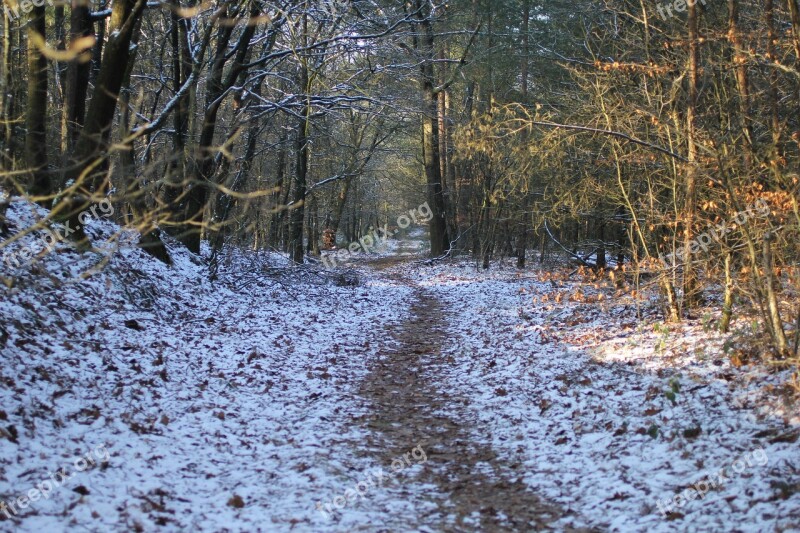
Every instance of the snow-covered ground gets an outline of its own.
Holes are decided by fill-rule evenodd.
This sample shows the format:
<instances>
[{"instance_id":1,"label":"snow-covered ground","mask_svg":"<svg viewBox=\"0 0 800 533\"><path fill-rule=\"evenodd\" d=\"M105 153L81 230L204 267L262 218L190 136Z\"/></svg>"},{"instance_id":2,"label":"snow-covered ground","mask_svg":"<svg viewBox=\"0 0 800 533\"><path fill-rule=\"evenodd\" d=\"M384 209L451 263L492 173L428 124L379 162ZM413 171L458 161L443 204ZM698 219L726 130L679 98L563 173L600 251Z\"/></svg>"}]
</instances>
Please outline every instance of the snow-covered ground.
<instances>
[{"instance_id":1,"label":"snow-covered ground","mask_svg":"<svg viewBox=\"0 0 800 533\"><path fill-rule=\"evenodd\" d=\"M11 269L4 264L0 273L10 286L0 288L0 352L0 500L9 512L0 509L0 531L118 530L339 531L382 521L382 510L407 504L393 499L391 486L369 488L363 502L346 505L336 523L316 508L316 503L327 503L378 469L390 469L360 449L365 431L351 421L365 409L355 393L372 357L391 341L385 332L406 316L408 288L386 283L365 271L358 287L339 287L309 270L281 276L276 258L236 258L222 265L218 284L209 283L206 266L178 246L170 246L175 264L172 269L150 258L126 240L130 237L108 222L97 221L88 226L96 245L107 240L106 252L79 255L63 242L37 262ZM31 205L15 202L8 213L12 231L33 223ZM14 244L37 246L39 232ZM103 269L84 280L80 274L107 261ZM18 501L39 486L46 494L31 492L35 502ZM70 480L54 474L63 467Z\"/></svg>"},{"instance_id":2,"label":"snow-covered ground","mask_svg":"<svg viewBox=\"0 0 800 533\"><path fill-rule=\"evenodd\" d=\"M476 422L473 438L489 440L507 461L522 461L528 469L524 479L531 489L572 512L555 525L558 529L589 526L612 531L800 531L800 415L795 404L783 405L775 391L790 378L788 372L770 373L760 366L733 368L723 350L721 336L705 331L701 320L680 325L660 325L647 304L641 320L630 297L583 304L587 296L575 297L581 287L541 281L530 272L520 274L512 269L476 272L474 264L464 262L421 269L415 275L417 281L458 313L448 313L453 345L443 353L453 358L445 386L469 393Z\"/></svg>"},{"instance_id":3,"label":"snow-covered ground","mask_svg":"<svg viewBox=\"0 0 800 533\"><path fill-rule=\"evenodd\" d=\"M79 255L65 242L34 262L0 266L0 501L0 531L385 531L426 530L424 517L436 514L431 504L449 496L416 479L426 466L415 441L398 450L371 450L370 428L360 422L372 406L359 393L361 383L399 346L391 331L403 325L419 292L438 299L451 337L437 340L449 365L426 381L466 402L448 416L470 431L474 441L491 446L505 463L524 464L524 480L533 492L563 509L556 530L586 527L618 531L800 531L800 420L795 403L780 403L788 372L766 372L762 366L731 366L723 337L704 331L703 320L666 326L648 304L638 308L628 296L578 294L578 286L542 279L536 270L495 269L480 273L467 261L426 266L408 262L379 271L355 260L340 279L316 268L291 269L280 256L239 253L223 257L214 283L205 263L168 240L175 265L168 268L133 246L132 235L101 219L87 227L97 250ZM43 212L17 200L9 210L10 235L32 224ZM377 257L415 253L423 248L418 231L401 241L389 240ZM16 240L5 252L38 247L41 231ZM707 493L688 502L668 502L693 485ZM391 458L413 457L395 476ZM325 508L329 503L340 509L330 518Z\"/></svg>"}]
</instances>

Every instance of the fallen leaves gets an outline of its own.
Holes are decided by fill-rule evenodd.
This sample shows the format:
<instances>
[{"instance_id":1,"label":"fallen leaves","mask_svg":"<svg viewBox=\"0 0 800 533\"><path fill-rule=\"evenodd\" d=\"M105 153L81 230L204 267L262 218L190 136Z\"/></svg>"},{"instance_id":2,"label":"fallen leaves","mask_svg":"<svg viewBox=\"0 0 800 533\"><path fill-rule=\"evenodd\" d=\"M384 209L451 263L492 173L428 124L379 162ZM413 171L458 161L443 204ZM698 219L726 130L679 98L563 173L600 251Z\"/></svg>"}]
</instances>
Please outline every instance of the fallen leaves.
<instances>
[{"instance_id":1,"label":"fallen leaves","mask_svg":"<svg viewBox=\"0 0 800 533\"><path fill-rule=\"evenodd\" d=\"M4 428L0 426L0 436L1 436L7 439L11 442L15 444L19 444L18 437L18 431L14 425L10 425Z\"/></svg>"},{"instance_id":2,"label":"fallen leaves","mask_svg":"<svg viewBox=\"0 0 800 533\"><path fill-rule=\"evenodd\" d=\"M699 426L688 428L683 430L683 436L688 439L692 440L700 436L702 432L702 428Z\"/></svg>"},{"instance_id":3,"label":"fallen leaves","mask_svg":"<svg viewBox=\"0 0 800 533\"><path fill-rule=\"evenodd\" d=\"M138 331L144 331L144 329L135 319L124 320L124 326L130 329Z\"/></svg>"},{"instance_id":4,"label":"fallen leaves","mask_svg":"<svg viewBox=\"0 0 800 533\"><path fill-rule=\"evenodd\" d=\"M235 494L228 500L227 505L233 508L240 509L245 508L245 503L244 499L240 496Z\"/></svg>"}]
</instances>

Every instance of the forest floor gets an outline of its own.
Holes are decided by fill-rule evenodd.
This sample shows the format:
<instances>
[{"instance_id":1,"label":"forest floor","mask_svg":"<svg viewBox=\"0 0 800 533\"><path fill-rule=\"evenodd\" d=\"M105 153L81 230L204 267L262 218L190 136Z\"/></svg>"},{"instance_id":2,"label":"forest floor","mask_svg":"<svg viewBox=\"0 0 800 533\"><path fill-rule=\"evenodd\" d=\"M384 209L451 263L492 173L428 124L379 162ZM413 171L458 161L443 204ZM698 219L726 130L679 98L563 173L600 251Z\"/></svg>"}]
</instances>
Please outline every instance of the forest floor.
<instances>
[{"instance_id":1,"label":"forest floor","mask_svg":"<svg viewBox=\"0 0 800 533\"><path fill-rule=\"evenodd\" d=\"M731 337L712 332L703 313L679 325L663 323L654 301L611 286L534 267L522 271L500 264L485 272L462 260L430 265L419 262L420 235L392 243L382 255L362 260L338 277L313 268L294 269L274 255L227 255L214 282L203 262L172 244L173 268L150 259L110 223L96 222L88 230L99 250L79 255L63 243L41 260L18 268L0 267L4 283L0 297L0 531L508 531L800 531L800 411L789 386L790 372L733 356ZM30 224L35 212L20 201L10 207L11 232Z\"/></svg>"}]
</instances>

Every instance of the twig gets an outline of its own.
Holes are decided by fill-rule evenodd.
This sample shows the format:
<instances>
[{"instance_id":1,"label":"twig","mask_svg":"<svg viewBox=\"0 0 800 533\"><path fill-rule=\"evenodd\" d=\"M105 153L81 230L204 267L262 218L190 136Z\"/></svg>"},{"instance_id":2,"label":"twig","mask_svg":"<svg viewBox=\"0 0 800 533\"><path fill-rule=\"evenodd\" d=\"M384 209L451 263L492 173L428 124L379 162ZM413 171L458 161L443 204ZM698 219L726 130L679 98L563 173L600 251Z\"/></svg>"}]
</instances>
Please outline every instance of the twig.
<instances>
[{"instance_id":1,"label":"twig","mask_svg":"<svg viewBox=\"0 0 800 533\"><path fill-rule=\"evenodd\" d=\"M555 244L557 244L563 250L572 257L580 262L585 266L592 268L594 266L589 263L583 258L576 254L570 251L565 247L555 238L550 230L546 220L544 220L544 226L548 234ZM598 250L596 248L595 252Z\"/></svg>"},{"instance_id":2,"label":"twig","mask_svg":"<svg viewBox=\"0 0 800 533\"><path fill-rule=\"evenodd\" d=\"M441 261L451 256L452 252L452 246L446 253L440 256L433 258L431 258L420 261L413 262L413 264L424 264L430 266L439 261Z\"/></svg>"}]
</instances>

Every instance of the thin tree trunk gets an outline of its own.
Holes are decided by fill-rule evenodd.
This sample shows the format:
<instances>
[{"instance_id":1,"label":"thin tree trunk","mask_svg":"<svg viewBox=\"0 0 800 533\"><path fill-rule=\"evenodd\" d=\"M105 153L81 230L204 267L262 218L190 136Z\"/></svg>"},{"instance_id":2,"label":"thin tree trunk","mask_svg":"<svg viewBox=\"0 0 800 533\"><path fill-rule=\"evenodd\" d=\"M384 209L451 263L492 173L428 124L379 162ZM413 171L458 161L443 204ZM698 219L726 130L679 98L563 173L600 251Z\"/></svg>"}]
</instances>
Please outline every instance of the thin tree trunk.
<instances>
[{"instance_id":1,"label":"thin tree trunk","mask_svg":"<svg viewBox=\"0 0 800 533\"><path fill-rule=\"evenodd\" d=\"M293 188L292 207L290 212L289 233L289 250L292 262L303 265L305 255L303 242L305 214L305 206L307 186L309 155L309 141L308 137L310 124L310 102L308 96L308 75L307 66L304 65L301 70L301 86L305 87L306 100L302 112L304 117L299 124L295 147L296 155L296 163Z\"/></svg>"},{"instance_id":2,"label":"thin tree trunk","mask_svg":"<svg viewBox=\"0 0 800 533\"><path fill-rule=\"evenodd\" d=\"M526 182L523 184L522 213L520 225L518 232L516 248L517 260L517 268L521 269L525 268L527 247L529 235L529 228L531 224L530 201L530 194L528 188L528 176L520 176ZM522 5L523 9L522 18L522 58L520 62L520 69L522 81L522 99L523 103L527 103L528 99L529 85L529 42L530 20L530 0L523 0ZM523 140L528 141L527 130L522 132Z\"/></svg>"},{"instance_id":3,"label":"thin tree trunk","mask_svg":"<svg viewBox=\"0 0 800 533\"><path fill-rule=\"evenodd\" d=\"M191 251L197 255L200 251L200 247L211 176L215 167L213 145L218 113L224 88L223 83L225 61L228 51L228 45L233 32L233 24L222 22L217 33L215 54L211 64L211 68L207 81L206 107L196 152L187 171L191 181L185 184L182 201L178 213L178 239ZM224 21L230 20L227 13L220 19Z\"/></svg>"},{"instance_id":4,"label":"thin tree trunk","mask_svg":"<svg viewBox=\"0 0 800 533\"><path fill-rule=\"evenodd\" d=\"M692 255L691 251L694 237L694 228L696 209L696 191L697 155L696 122L698 101L699 65L699 43L697 9L696 3L688 5L689 72L689 90L686 116L687 126L688 161L686 170L685 187L684 222L684 263L683 268L684 278L683 282L684 304L687 308L695 307L698 302L698 286L696 270L692 262Z\"/></svg>"},{"instance_id":5,"label":"thin tree trunk","mask_svg":"<svg viewBox=\"0 0 800 533\"><path fill-rule=\"evenodd\" d=\"M304 264L305 252L303 244L305 214L305 210L309 157L309 138L311 105L310 104L310 86L308 58L302 58L300 67L299 86L301 88L304 101L304 105L301 112L302 119L298 125L295 150L296 154L296 163L293 188L292 209L290 214L289 231L289 247L290 259L297 264ZM304 12L303 19L303 46L308 47L308 15Z\"/></svg>"},{"instance_id":6,"label":"thin tree trunk","mask_svg":"<svg viewBox=\"0 0 800 533\"><path fill-rule=\"evenodd\" d=\"M798 63L800 63L800 8L798 5L798 0L786 0L789 8L792 26L792 37L795 54L795 58Z\"/></svg>"},{"instance_id":7,"label":"thin tree trunk","mask_svg":"<svg viewBox=\"0 0 800 533\"><path fill-rule=\"evenodd\" d=\"M724 262L725 282L725 286L722 316L719 327L720 332L726 333L729 331L733 313L734 289L734 282L732 268L732 252L726 251Z\"/></svg>"},{"instance_id":8,"label":"thin tree trunk","mask_svg":"<svg viewBox=\"0 0 800 533\"><path fill-rule=\"evenodd\" d=\"M13 114L15 76L12 73L12 51L14 47L14 22L8 11L3 8L2 12L2 55L0 59L0 169L7 170L14 170L13 129L11 125Z\"/></svg>"},{"instance_id":9,"label":"thin tree trunk","mask_svg":"<svg viewBox=\"0 0 800 533\"><path fill-rule=\"evenodd\" d=\"M320 256L320 250L319 244L320 240L320 236L318 219L319 215L318 201L315 195L312 194L309 203L308 215L309 219L308 223L307 236L308 241L307 248L308 253L315 256Z\"/></svg>"},{"instance_id":10,"label":"thin tree trunk","mask_svg":"<svg viewBox=\"0 0 800 533\"><path fill-rule=\"evenodd\" d=\"M103 59L104 46L106 41L106 24L105 20L100 20L97 27L96 38L91 54L91 60L89 66L89 80L92 86L96 87ZM98 11L102 11L106 9L107 5L107 0L100 0L99 4L97 7ZM87 8L91 9L91 0L77 0L80 2L86 2ZM112 28L112 36L114 30ZM114 6L111 7L113 11Z\"/></svg>"},{"instance_id":11,"label":"thin tree trunk","mask_svg":"<svg viewBox=\"0 0 800 533\"><path fill-rule=\"evenodd\" d=\"M233 178L228 180L226 187L235 192L243 190L250 177L254 160L256 156L257 144L262 129L258 122L253 122L248 133L245 152L240 164L240 168ZM222 249L227 231L228 222L236 202L232 196L221 191L217 198L216 205L214 209L215 223L218 227L215 231L212 247L215 253ZM261 83L253 89L254 94L261 94Z\"/></svg>"},{"instance_id":12,"label":"thin tree trunk","mask_svg":"<svg viewBox=\"0 0 800 533\"><path fill-rule=\"evenodd\" d=\"M135 144L133 140L126 142L131 136L131 108L130 104L131 94L130 80L135 62L140 32L140 18L131 40L131 56L128 62L124 76L119 98L120 115L119 122L119 138L125 143L120 150L120 167L118 184L120 189L125 191L122 200L129 206L131 217L130 222L140 227L140 231L150 231L153 221L145 221L144 218L147 208L145 197L144 182L136 176Z\"/></svg>"},{"instance_id":13,"label":"thin tree trunk","mask_svg":"<svg viewBox=\"0 0 800 533\"><path fill-rule=\"evenodd\" d=\"M753 165L754 151L750 110L749 77L739 29L739 0L728 0L729 24L729 39L733 50L732 55L739 102L740 120L744 137L743 147L744 156L743 161L745 174L749 175ZM732 273L734 256L733 252L729 247L725 252L724 264L725 278L723 313L720 325L720 331L727 333L732 319L735 286Z\"/></svg>"},{"instance_id":14,"label":"thin tree trunk","mask_svg":"<svg viewBox=\"0 0 800 533\"><path fill-rule=\"evenodd\" d=\"M753 148L752 121L750 114L750 99L749 77L747 65L747 59L738 26L739 22L739 0L728 0L729 20L729 38L733 51L734 72L736 77L741 125L744 136L744 159L745 169L748 173L753 165Z\"/></svg>"},{"instance_id":15,"label":"thin tree trunk","mask_svg":"<svg viewBox=\"0 0 800 533\"><path fill-rule=\"evenodd\" d=\"M340 186L337 196L330 228L333 234L334 243L332 243L335 247L337 243L337 236L341 223L345 207L347 203L350 187L351 189L352 178L349 177L345 178Z\"/></svg>"},{"instance_id":16,"label":"thin tree trunk","mask_svg":"<svg viewBox=\"0 0 800 533\"><path fill-rule=\"evenodd\" d=\"M769 83L768 97L770 108L770 121L773 144L773 152L770 158L770 163L773 174L777 175L780 171L778 162L782 154L781 144L780 140L781 136L781 127L779 115L778 76L777 70L771 68L768 75ZM768 62L777 60L775 45L777 41L777 36L775 28L774 5L774 0L765 0L765 15L767 31L767 38L766 53Z\"/></svg>"},{"instance_id":17,"label":"thin tree trunk","mask_svg":"<svg viewBox=\"0 0 800 533\"><path fill-rule=\"evenodd\" d=\"M281 135L279 141L279 147L276 170L275 192L272 196L272 203L270 207L276 210L271 219L268 242L268 246L276 246L278 243L280 232L285 216L286 191L289 187L285 185L286 167L288 158L286 144L288 141L288 135L285 128L281 128Z\"/></svg>"},{"instance_id":18,"label":"thin tree trunk","mask_svg":"<svg viewBox=\"0 0 800 533\"><path fill-rule=\"evenodd\" d=\"M769 234L764 239L763 251L764 271L769 319L771 323L771 332L774 344L780 357L789 355L789 346L780 312L776 289L777 282L774 272L774 262L772 252L772 240L775 238Z\"/></svg>"},{"instance_id":19,"label":"thin tree trunk","mask_svg":"<svg viewBox=\"0 0 800 533\"><path fill-rule=\"evenodd\" d=\"M54 63L54 70L55 82L58 87L56 104L59 108L64 109L66 101L66 88L68 62L60 60ZM62 4L57 4L54 9L55 49L63 53L66 49L65 20L65 6ZM65 117L62 112L60 129L61 133L61 148L62 154L66 153L64 142L66 138L66 124ZM54 188L58 188L57 184Z\"/></svg>"}]
</instances>

